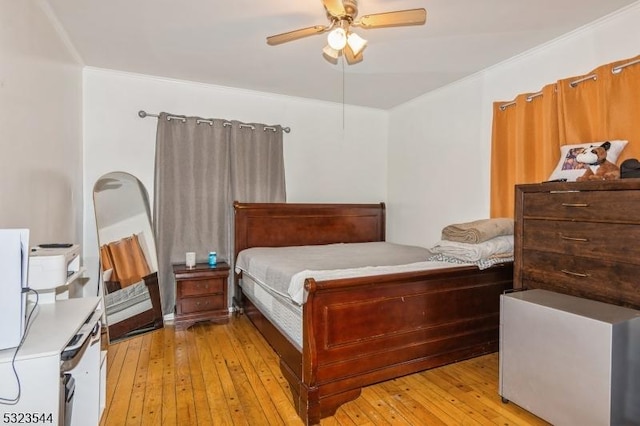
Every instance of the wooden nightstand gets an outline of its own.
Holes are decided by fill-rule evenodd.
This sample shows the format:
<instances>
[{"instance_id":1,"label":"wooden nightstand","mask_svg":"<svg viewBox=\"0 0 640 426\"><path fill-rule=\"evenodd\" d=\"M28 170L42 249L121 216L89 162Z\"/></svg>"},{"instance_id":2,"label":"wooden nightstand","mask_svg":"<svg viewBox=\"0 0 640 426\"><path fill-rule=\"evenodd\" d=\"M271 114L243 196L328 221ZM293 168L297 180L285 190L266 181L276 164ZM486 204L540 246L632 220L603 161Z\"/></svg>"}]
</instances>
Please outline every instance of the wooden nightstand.
<instances>
[{"instance_id":1,"label":"wooden nightstand","mask_svg":"<svg viewBox=\"0 0 640 426\"><path fill-rule=\"evenodd\" d=\"M219 261L215 267L211 267L206 263L198 263L194 268L188 268L183 264L173 264L173 271L176 282L176 303L174 324L176 328L187 328L197 322L206 321L226 322L229 317L227 297L228 289L229 264Z\"/></svg>"}]
</instances>

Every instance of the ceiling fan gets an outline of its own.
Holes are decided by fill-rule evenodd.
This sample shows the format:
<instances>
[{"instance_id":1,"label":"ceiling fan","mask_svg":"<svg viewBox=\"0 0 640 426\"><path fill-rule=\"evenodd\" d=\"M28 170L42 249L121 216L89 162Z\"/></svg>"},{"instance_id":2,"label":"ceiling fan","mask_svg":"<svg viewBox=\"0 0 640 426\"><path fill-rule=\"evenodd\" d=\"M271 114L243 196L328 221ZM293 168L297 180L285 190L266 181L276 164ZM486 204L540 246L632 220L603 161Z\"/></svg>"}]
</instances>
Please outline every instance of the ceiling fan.
<instances>
[{"instance_id":1,"label":"ceiling fan","mask_svg":"<svg viewBox=\"0 0 640 426\"><path fill-rule=\"evenodd\" d=\"M267 37L267 44L276 45L313 35L328 32L327 45L323 50L323 55L329 62L336 63L342 54L350 66L363 60L363 51L367 44L366 40L351 31L351 27L360 27L365 29L416 25L423 25L426 21L426 12L424 8L404 10L365 15L357 19L358 11L358 0L322 0L330 25L317 25Z\"/></svg>"}]
</instances>

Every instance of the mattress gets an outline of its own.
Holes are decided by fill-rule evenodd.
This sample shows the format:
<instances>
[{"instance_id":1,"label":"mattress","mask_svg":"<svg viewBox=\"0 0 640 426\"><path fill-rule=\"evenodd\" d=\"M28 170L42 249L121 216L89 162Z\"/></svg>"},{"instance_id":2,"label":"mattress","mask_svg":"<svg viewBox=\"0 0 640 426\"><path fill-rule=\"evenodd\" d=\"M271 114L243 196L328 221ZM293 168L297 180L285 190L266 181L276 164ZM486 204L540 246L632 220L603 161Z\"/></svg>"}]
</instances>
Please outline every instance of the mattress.
<instances>
[{"instance_id":1,"label":"mattress","mask_svg":"<svg viewBox=\"0 0 640 426\"><path fill-rule=\"evenodd\" d=\"M367 276L455 267L451 263L443 261L426 261L433 254L423 247L405 246L384 242L335 244L312 246L269 248L250 248L241 252L236 262L236 272L241 273L240 285L244 294L294 346L301 350L302 346L302 306L306 300L305 279L313 276L316 281Z\"/></svg>"},{"instance_id":2,"label":"mattress","mask_svg":"<svg viewBox=\"0 0 640 426\"><path fill-rule=\"evenodd\" d=\"M246 249L240 252L235 265L237 273L247 274L254 280L269 287L272 291L299 304L306 302L306 292L304 288L304 280L310 276L317 280L358 277L447 267L451 267L451 263L440 261L427 261L433 254L424 247L402 245L384 242L335 244L293 247L262 247Z\"/></svg>"},{"instance_id":3,"label":"mattress","mask_svg":"<svg viewBox=\"0 0 640 426\"><path fill-rule=\"evenodd\" d=\"M299 304L292 303L290 299L274 292L268 287L253 280L247 275L243 275L240 283L243 293L261 312L299 351L302 351L302 308Z\"/></svg>"}]
</instances>

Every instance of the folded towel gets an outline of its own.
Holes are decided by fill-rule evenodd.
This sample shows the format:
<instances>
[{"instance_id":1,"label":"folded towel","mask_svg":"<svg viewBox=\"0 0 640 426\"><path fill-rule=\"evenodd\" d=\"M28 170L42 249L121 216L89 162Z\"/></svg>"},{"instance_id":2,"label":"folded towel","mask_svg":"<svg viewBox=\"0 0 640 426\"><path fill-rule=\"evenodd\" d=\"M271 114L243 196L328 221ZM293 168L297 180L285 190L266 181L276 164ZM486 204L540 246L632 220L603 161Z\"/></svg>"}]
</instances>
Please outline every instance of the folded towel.
<instances>
[{"instance_id":1,"label":"folded towel","mask_svg":"<svg viewBox=\"0 0 640 426\"><path fill-rule=\"evenodd\" d=\"M512 235L514 230L514 221L510 218L494 218L492 219L483 219L470 222L450 225L445 227L442 231L442 240L455 241L465 243L480 243L499 236Z\"/></svg>"},{"instance_id":2,"label":"folded towel","mask_svg":"<svg viewBox=\"0 0 640 426\"><path fill-rule=\"evenodd\" d=\"M433 254L441 254L459 259L468 262L474 262L492 257L510 257L506 254L513 254L513 235L507 235L503 236L499 236L483 242L475 244L458 242L443 240L439 242L429 249Z\"/></svg>"}]
</instances>

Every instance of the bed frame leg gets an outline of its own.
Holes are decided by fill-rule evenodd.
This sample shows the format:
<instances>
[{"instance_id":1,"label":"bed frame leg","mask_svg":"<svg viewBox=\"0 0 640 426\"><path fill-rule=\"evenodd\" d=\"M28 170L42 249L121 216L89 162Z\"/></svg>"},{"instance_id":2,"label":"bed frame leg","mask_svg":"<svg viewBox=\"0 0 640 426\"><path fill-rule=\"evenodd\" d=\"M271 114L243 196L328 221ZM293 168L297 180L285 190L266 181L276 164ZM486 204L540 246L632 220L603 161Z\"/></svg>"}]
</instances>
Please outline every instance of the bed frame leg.
<instances>
[{"instance_id":1,"label":"bed frame leg","mask_svg":"<svg viewBox=\"0 0 640 426\"><path fill-rule=\"evenodd\" d=\"M343 404L359 397L361 393L361 388L350 390L345 392L320 399L318 388L308 389L303 384L301 393L296 400L294 393L294 402L298 413L305 425L319 425L321 419L326 417L333 416L339 407Z\"/></svg>"},{"instance_id":2,"label":"bed frame leg","mask_svg":"<svg viewBox=\"0 0 640 426\"><path fill-rule=\"evenodd\" d=\"M304 385L301 387L304 389L302 393L299 397L297 410L299 415L303 421L305 425L319 425L321 417L319 400L317 388L309 390L308 391Z\"/></svg>"},{"instance_id":3,"label":"bed frame leg","mask_svg":"<svg viewBox=\"0 0 640 426\"><path fill-rule=\"evenodd\" d=\"M232 307L233 315L236 317L243 315L244 311L241 301L234 296L232 299Z\"/></svg>"},{"instance_id":4,"label":"bed frame leg","mask_svg":"<svg viewBox=\"0 0 640 426\"><path fill-rule=\"evenodd\" d=\"M294 406L299 416L305 425L319 425L321 419L327 417L334 415L337 409L343 404L359 397L361 393L361 388L350 390L345 392L320 399L318 388L309 388L303 384L299 383L290 383L290 389L292 394Z\"/></svg>"}]
</instances>

